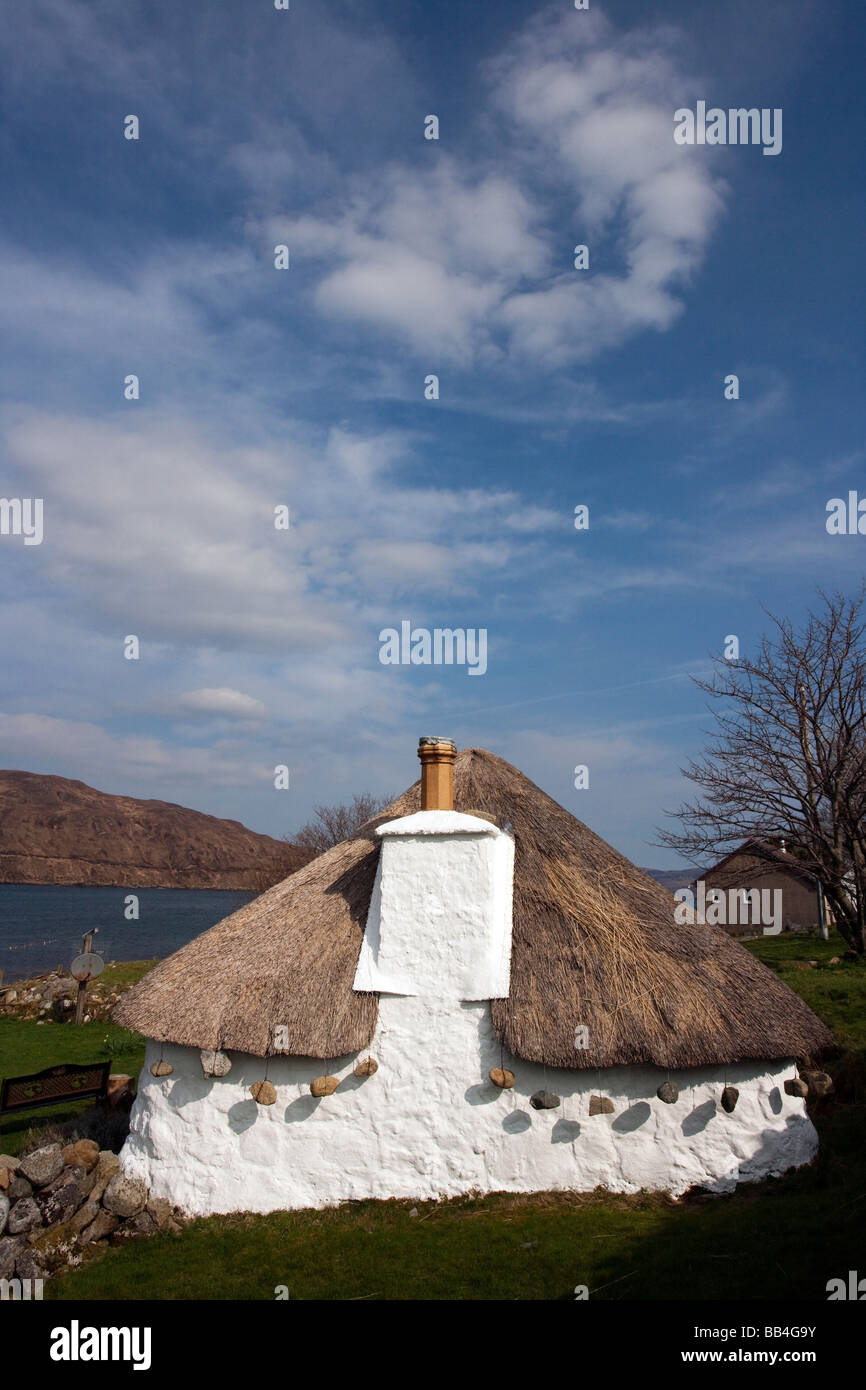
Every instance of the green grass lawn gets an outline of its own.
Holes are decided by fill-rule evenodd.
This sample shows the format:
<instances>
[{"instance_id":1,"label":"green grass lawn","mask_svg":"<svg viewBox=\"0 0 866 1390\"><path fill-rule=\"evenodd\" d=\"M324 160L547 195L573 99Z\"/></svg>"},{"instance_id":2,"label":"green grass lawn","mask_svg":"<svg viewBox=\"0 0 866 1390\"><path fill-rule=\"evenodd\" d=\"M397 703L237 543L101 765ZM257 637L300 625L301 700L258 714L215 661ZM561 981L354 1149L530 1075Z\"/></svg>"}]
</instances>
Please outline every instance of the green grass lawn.
<instances>
[{"instance_id":1,"label":"green grass lawn","mask_svg":"<svg viewBox=\"0 0 866 1390\"><path fill-rule=\"evenodd\" d=\"M15 1076L37 1072L58 1063L88 1063L111 1059L113 1072L130 1074L137 1078L144 1059L145 1040L139 1035L102 1020L76 1026L69 1022L41 1022L4 1017L0 1021L0 1077ZM86 1110L93 1102L83 1101L31 1110L0 1118L0 1152L16 1155L29 1131L37 1127L61 1125ZM153 967L154 961L124 963L108 966L101 977L107 987L127 988Z\"/></svg>"},{"instance_id":2,"label":"green grass lawn","mask_svg":"<svg viewBox=\"0 0 866 1390\"><path fill-rule=\"evenodd\" d=\"M801 996L805 1001L832 1029L841 1049L866 1051L866 970L863 963L843 961L834 967L828 964L830 959L842 956L847 947L843 939L834 933L827 942L811 937L783 935L762 937L744 944L766 965L774 970L787 985ZM809 967L809 961L818 961L817 967Z\"/></svg>"},{"instance_id":3,"label":"green grass lawn","mask_svg":"<svg viewBox=\"0 0 866 1390\"><path fill-rule=\"evenodd\" d=\"M607 1195L498 1195L443 1203L365 1202L327 1210L201 1219L178 1235L157 1237L112 1251L50 1283L46 1296L56 1299L273 1299L280 1284L297 1300L573 1299L575 1285L586 1284L593 1299L823 1299L827 1279L862 1264L863 1243L855 1201L866 1196L866 1167L860 1154L838 1150L833 1175L825 1169L820 1183L798 1174L728 1198L676 1203L659 1196L620 1198Z\"/></svg>"},{"instance_id":4,"label":"green grass lawn","mask_svg":"<svg viewBox=\"0 0 866 1390\"><path fill-rule=\"evenodd\" d=\"M826 965L845 943L797 937L764 938L746 945L810 1003L836 1032L841 1046L826 1062L840 1093L817 1104L811 1113L821 1135L820 1155L813 1167L718 1198L686 1198L676 1203L658 1194L637 1196L538 1194L526 1197L503 1194L442 1202L361 1202L327 1210L209 1218L193 1222L180 1234L159 1236L107 1251L49 1283L45 1296L54 1299L273 1299L279 1285L295 1300L573 1299L575 1285L583 1284L599 1300L736 1299L825 1300L827 1280L862 1266L866 1181L866 965Z\"/></svg>"}]
</instances>

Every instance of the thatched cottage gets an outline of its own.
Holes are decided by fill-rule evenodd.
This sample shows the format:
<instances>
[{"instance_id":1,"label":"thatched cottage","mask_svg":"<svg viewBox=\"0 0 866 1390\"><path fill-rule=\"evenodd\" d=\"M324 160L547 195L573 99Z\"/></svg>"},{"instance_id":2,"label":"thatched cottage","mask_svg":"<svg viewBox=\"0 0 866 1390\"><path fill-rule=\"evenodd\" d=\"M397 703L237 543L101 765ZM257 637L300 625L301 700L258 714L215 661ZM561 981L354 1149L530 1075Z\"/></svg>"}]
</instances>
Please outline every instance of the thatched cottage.
<instances>
[{"instance_id":1,"label":"thatched cottage","mask_svg":"<svg viewBox=\"0 0 866 1390\"><path fill-rule=\"evenodd\" d=\"M829 1044L828 1030L798 997L729 936L703 924L675 925L675 899L502 759L478 748L456 752L448 740L423 740L421 780L365 827L163 961L123 998L114 1018L150 1039L121 1165L190 1213L317 1207L358 1198L427 1198L477 1191L686 1189L698 1184L719 1191L808 1162L818 1141L796 1081L796 1060Z\"/></svg>"}]
</instances>

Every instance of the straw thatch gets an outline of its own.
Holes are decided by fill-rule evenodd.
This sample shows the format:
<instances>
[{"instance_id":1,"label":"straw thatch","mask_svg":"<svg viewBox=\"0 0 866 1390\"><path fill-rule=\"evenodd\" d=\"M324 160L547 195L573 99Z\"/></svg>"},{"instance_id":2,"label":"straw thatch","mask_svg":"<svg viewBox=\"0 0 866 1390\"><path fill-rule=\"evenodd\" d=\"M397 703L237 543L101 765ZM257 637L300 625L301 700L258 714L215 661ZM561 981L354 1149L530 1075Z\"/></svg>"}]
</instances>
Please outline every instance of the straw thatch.
<instances>
[{"instance_id":1,"label":"straw thatch","mask_svg":"<svg viewBox=\"0 0 866 1390\"><path fill-rule=\"evenodd\" d=\"M831 1043L829 1031L793 992L723 931L700 923L676 926L673 895L646 876L505 761L482 749L460 752L455 763L455 808L510 822L516 835L511 996L492 1002L493 1023L507 1053L530 1061L576 1069L636 1063L678 1068L807 1055ZM162 962L122 999L113 1017L152 1038L207 1049L237 1050L264 1056L274 1053L274 1028L283 1025L291 1054L331 1059L369 1046L377 1019L377 995L353 993L352 985L379 854L376 825L421 808L418 782L353 839L329 851ZM575 1028L587 1027L589 1048L575 1048Z\"/></svg>"}]
</instances>

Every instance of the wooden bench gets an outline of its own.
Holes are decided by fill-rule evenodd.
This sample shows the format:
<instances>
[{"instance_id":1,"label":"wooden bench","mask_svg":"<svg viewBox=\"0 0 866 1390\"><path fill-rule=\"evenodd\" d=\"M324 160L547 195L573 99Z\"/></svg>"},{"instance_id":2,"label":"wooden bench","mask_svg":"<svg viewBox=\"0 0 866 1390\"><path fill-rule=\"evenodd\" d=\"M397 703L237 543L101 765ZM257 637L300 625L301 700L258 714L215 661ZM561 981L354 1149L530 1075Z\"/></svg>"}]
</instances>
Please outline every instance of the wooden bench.
<instances>
[{"instance_id":1,"label":"wooden bench","mask_svg":"<svg viewBox=\"0 0 866 1390\"><path fill-rule=\"evenodd\" d=\"M90 1064L62 1064L50 1067L37 1073L18 1077L7 1077L0 1084L0 1117L34 1108L89 1098L105 1101L108 1097L108 1086L111 1060Z\"/></svg>"}]
</instances>

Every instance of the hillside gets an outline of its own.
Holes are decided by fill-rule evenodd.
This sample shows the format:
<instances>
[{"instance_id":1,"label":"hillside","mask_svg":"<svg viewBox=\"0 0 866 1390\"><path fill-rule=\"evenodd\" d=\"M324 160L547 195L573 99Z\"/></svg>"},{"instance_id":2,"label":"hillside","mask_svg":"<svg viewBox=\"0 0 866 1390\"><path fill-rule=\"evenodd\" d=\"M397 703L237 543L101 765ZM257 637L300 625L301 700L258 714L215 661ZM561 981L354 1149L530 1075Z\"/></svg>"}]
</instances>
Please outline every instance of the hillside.
<instances>
[{"instance_id":1,"label":"hillside","mask_svg":"<svg viewBox=\"0 0 866 1390\"><path fill-rule=\"evenodd\" d=\"M694 880L700 876L700 870L692 868L686 868L679 870L664 870L643 867L641 871L672 892L681 887L688 887Z\"/></svg>"},{"instance_id":2,"label":"hillside","mask_svg":"<svg viewBox=\"0 0 866 1390\"><path fill-rule=\"evenodd\" d=\"M103 793L77 780L20 771L0 771L0 883L15 883L259 890L307 862L310 854L276 839L251 831L239 822L218 818L171 803Z\"/></svg>"}]
</instances>

